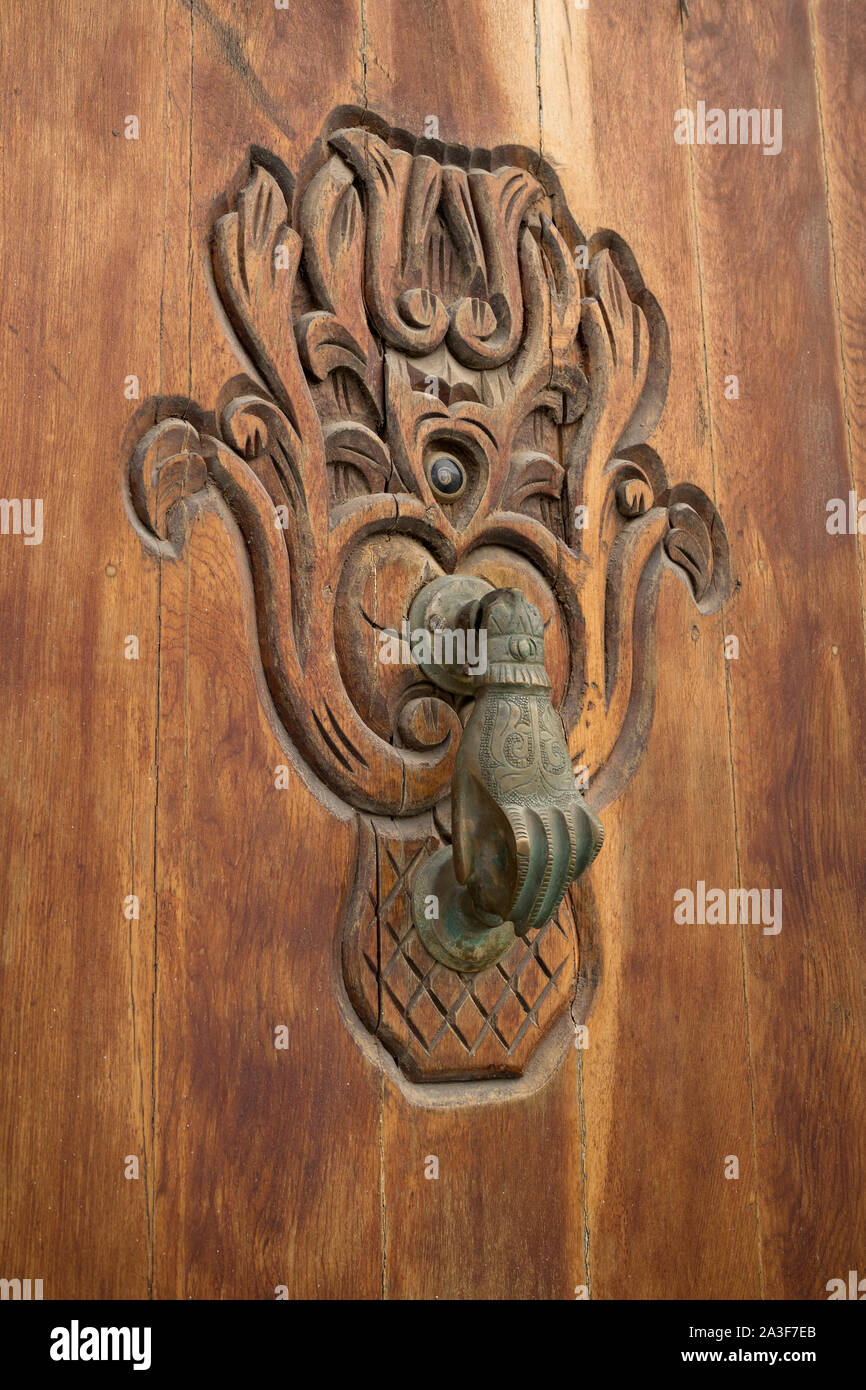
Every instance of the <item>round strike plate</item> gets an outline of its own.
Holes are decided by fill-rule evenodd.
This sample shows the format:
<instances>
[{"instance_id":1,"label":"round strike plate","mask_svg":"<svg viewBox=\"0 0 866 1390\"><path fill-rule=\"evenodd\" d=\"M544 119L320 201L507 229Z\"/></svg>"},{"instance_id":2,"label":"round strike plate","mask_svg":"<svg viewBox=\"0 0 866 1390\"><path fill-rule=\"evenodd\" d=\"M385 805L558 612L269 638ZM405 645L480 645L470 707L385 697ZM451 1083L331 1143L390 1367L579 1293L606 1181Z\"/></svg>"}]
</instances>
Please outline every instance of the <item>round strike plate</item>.
<instances>
[{"instance_id":1,"label":"round strike plate","mask_svg":"<svg viewBox=\"0 0 866 1390\"><path fill-rule=\"evenodd\" d=\"M443 575L425 586L416 597L409 610L408 621L411 634L426 629L435 637L436 632L454 631L459 613L468 603L478 600L492 590L493 586L477 576L465 575ZM417 663L428 677L441 688L457 694L473 694L485 677L467 673L461 665L433 661Z\"/></svg>"},{"instance_id":2,"label":"round strike plate","mask_svg":"<svg viewBox=\"0 0 866 1390\"><path fill-rule=\"evenodd\" d=\"M467 891L454 878L452 850L445 846L426 860L417 873L412 892L413 919L420 938L431 955L441 963L460 973L479 973L493 965L505 955L516 939L512 922L504 922L498 926L481 930L477 929L477 919L461 907ZM427 918L427 900L432 896L438 900L438 916Z\"/></svg>"}]
</instances>

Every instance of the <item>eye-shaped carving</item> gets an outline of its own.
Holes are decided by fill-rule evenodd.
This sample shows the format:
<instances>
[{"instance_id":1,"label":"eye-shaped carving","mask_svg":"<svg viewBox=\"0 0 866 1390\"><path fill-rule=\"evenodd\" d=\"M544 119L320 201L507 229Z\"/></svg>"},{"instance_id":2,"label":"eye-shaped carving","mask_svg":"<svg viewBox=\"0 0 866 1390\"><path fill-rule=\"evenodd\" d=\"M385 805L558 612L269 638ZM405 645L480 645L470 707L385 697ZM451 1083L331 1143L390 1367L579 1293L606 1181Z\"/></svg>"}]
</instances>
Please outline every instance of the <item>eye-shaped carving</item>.
<instances>
[{"instance_id":1,"label":"eye-shaped carving","mask_svg":"<svg viewBox=\"0 0 866 1390\"><path fill-rule=\"evenodd\" d=\"M443 521L449 526L459 529L467 527L481 502L490 477L491 461L483 445L471 436L461 422L456 421L451 429L435 428L424 442L420 463L433 500L442 510Z\"/></svg>"}]
</instances>

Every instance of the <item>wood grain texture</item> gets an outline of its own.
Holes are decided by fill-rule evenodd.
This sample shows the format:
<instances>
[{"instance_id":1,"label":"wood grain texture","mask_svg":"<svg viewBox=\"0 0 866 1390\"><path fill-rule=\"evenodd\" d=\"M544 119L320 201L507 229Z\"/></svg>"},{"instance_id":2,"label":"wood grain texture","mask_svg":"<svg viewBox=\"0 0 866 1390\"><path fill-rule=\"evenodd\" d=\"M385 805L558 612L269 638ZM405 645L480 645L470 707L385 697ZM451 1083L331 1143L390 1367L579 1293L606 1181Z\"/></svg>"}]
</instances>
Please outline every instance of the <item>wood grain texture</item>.
<instances>
[{"instance_id":1,"label":"wood grain texture","mask_svg":"<svg viewBox=\"0 0 866 1390\"><path fill-rule=\"evenodd\" d=\"M262 709L263 681L251 659L252 598L237 531L210 511L192 527L187 559L163 566L159 877L161 883L158 1128L159 1182L156 1206L156 1294L161 1297L273 1298L282 1285L290 1298L373 1297L381 1292L378 1080L347 1031L334 994L339 967L334 934L354 877L356 834L351 820L335 818L305 787ZM180 316L191 343L191 374L172 385L209 403L239 366L214 316L208 285L208 231L218 190L231 185L252 144L270 147L295 168L331 105L360 97L360 16L357 4L333 5L328 45L309 48L322 16L315 5L259 10L245 20L228 3L181 7L191 51L188 150L189 316ZM288 1027L288 1048L275 1048L275 1028ZM289 766L289 787L274 785L279 766ZM285 53L306 54L304 61L286 63ZM346 1181L346 1155L351 1154L353 1178Z\"/></svg>"},{"instance_id":2,"label":"wood grain texture","mask_svg":"<svg viewBox=\"0 0 866 1390\"><path fill-rule=\"evenodd\" d=\"M754 146L692 147L713 446L720 506L726 510L739 556L740 595L726 622L740 637L740 656L728 669L740 884L783 892L783 925L778 936L745 929L746 991L754 1091L762 1286L765 1297L823 1298L828 1280L857 1265L866 1196L862 1176L864 1028L863 905L866 883L860 827L864 824L863 781L858 761L863 745L866 677L855 539L826 532L826 500L846 493L849 479L820 128L807 5L792 3L701 8L683 28L689 106L704 96L720 107L781 108L784 148L769 158ZM724 399L724 377L729 370L740 374L740 401Z\"/></svg>"},{"instance_id":3,"label":"wood grain texture","mask_svg":"<svg viewBox=\"0 0 866 1390\"><path fill-rule=\"evenodd\" d=\"M862 1265L864 1095L862 764L866 715L862 542L825 531L826 500L866 491L863 337L863 18L856 5L810 0L663 5L474 0L470 10L439 0L294 0L289 9L227 0L158 0L115 11L52 1L2 13L3 146L15 154L4 188L0 331L6 349L0 496L44 498L44 541L0 534L4 629L0 843L2 1107L0 1277L43 1278L46 1297L270 1298L524 1298L824 1298L827 1281ZM212 402L241 367L211 279L209 229L226 212L251 146L271 150L298 176L328 112L357 105L419 135L434 116L442 139L477 147L521 143L553 163L581 230L615 229L628 243L670 326L668 403L652 438L673 483L689 479L715 500L728 527L738 585L720 617L696 616L688 585L660 572L656 651L638 644L659 685L644 761L624 795L605 809L606 847L572 899L581 928L577 1023L594 997L586 1049L572 1048L538 1091L495 1089L476 1107L453 1085L419 1097L353 1019L342 991L340 918L365 907L354 876L363 834L301 766L280 729L257 656L255 605L241 533L220 502L189 503L182 557L153 559L124 511L120 455L139 403L123 398L124 378L136 374L142 397ZM697 103L783 109L784 149L674 144L674 111ZM674 892L698 883L783 891L783 930L674 923ZM365 576L381 596L399 590L411 561L401 554ZM394 691L373 681L368 714L388 734ZM567 679L566 635L550 629L553 683ZM724 634L740 638L739 659L724 662ZM728 373L739 374L740 400L725 398ZM126 895L140 898L139 918L123 918ZM122 134L129 113L141 122L138 141ZM139 1179L124 1180L127 1154L140 1161ZM739 1157L739 1180L725 1180L727 1156ZM138 660L123 659L128 635L139 638Z\"/></svg>"},{"instance_id":4,"label":"wood grain texture","mask_svg":"<svg viewBox=\"0 0 866 1390\"><path fill-rule=\"evenodd\" d=\"M383 1186L386 1230L385 1263L386 1293L395 1297L569 1298L584 1279L582 1201L576 1106L576 1057L572 1051L546 1087L534 1097L490 1104L466 1115L412 1108L389 1080L384 1080ZM374 0L366 5L367 61L366 97L370 105L395 124L422 131L427 115L438 118L440 138L477 146L514 142L539 149L538 106L534 64L535 32L532 7L487 0L474 6L471 25L447 5L428 5L419 0ZM521 1134L521 1163L503 1162L504 1136ZM431 1153L440 1157L439 1180L424 1179L424 1158ZM473 1251L472 1231L485 1233Z\"/></svg>"},{"instance_id":5,"label":"wood grain texture","mask_svg":"<svg viewBox=\"0 0 866 1390\"><path fill-rule=\"evenodd\" d=\"M25 546L22 535L0 534L3 621L0 900L2 904L2 1217L0 1221L0 1275L43 1280L44 1298L147 1297L152 1209L150 1002L153 990L153 856L157 649L157 573L128 526L122 505L119 444L134 404L124 398L124 378L135 373L146 392L159 384L158 291L162 258L161 234L143 241L131 212L142 186L163 186L161 144L123 139L123 117L134 109L146 130L159 129L162 105L161 50L150 46L152 17L48 4L35 31L27 6L3 11L4 149L15 152L4 181L2 328L4 356L2 498L42 498L44 535L40 545ZM141 900L138 920L123 917L128 894ZM126 1155L138 1159L139 1178L124 1179ZM128 635L138 637L138 660L123 656Z\"/></svg>"},{"instance_id":6,"label":"wood grain texture","mask_svg":"<svg viewBox=\"0 0 866 1390\"><path fill-rule=\"evenodd\" d=\"M670 574L662 580L657 618L658 678L655 719L644 762L623 797L605 809L606 844L590 875L598 907L602 981L582 1061L581 1105L587 1138L588 1276L593 1298L755 1297L759 1291L749 1079L739 931L676 925L673 893L700 880L727 883L736 866L724 683L722 624L691 609L684 586ZM689 479L713 493L690 170L672 138L672 113L684 101L679 19L675 6L574 7L544 0L539 9L544 154L560 168L570 205L587 238L599 227L614 227L630 242L647 285L660 299L670 333L670 380L666 407L652 439L674 483ZM739 1155L740 1180L725 1181L724 1164L726 1155Z\"/></svg>"},{"instance_id":7,"label":"wood grain texture","mask_svg":"<svg viewBox=\"0 0 866 1390\"><path fill-rule=\"evenodd\" d=\"M842 390L851 475L850 484L860 502L866 499L866 325L863 308L866 292L863 249L866 229L866 11L858 5L834 6L822 0L812 0L810 33L812 40L829 223L832 283L842 360ZM866 521L859 535L861 598L863 603Z\"/></svg>"},{"instance_id":8,"label":"wood grain texture","mask_svg":"<svg viewBox=\"0 0 866 1390\"><path fill-rule=\"evenodd\" d=\"M569 1057L548 1086L530 1097L472 1108L430 1111L407 1105L394 1086L386 1084L383 1201L385 1231L384 1296L397 1299L540 1300L573 1298L584 1277L581 1148L578 1111L574 1101L574 1064ZM428 1176L431 1158L438 1160L438 1177Z\"/></svg>"},{"instance_id":9,"label":"wood grain texture","mask_svg":"<svg viewBox=\"0 0 866 1390\"><path fill-rule=\"evenodd\" d=\"M158 1156L156 1296L270 1298L284 1285L290 1298L374 1297L380 1292L378 1080L343 1024L335 997L333 929L351 885L356 834L352 820L337 820L290 772L290 786L275 785L288 757L271 730L247 658L252 604L239 535L230 519L208 509L191 528L187 561L164 566L162 595L161 768L159 837ZM351 1154L352 1176L347 1182L346 1155Z\"/></svg>"}]
</instances>

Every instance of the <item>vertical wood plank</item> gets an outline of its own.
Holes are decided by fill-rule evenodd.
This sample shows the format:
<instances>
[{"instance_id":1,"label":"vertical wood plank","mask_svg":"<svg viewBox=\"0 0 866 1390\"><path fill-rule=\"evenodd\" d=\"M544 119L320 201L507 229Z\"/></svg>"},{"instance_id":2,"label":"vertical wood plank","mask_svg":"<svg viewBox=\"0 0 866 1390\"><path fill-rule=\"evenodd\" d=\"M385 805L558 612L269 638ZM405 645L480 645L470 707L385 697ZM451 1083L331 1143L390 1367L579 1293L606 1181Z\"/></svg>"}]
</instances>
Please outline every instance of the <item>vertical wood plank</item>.
<instances>
[{"instance_id":1,"label":"vertical wood plank","mask_svg":"<svg viewBox=\"0 0 866 1390\"><path fill-rule=\"evenodd\" d=\"M539 1094L471 1108L427 1109L413 1105L389 1079L384 1081L383 1197L386 1231L385 1294L397 1298L570 1298L584 1279L580 1136L576 1100L576 1064L573 1052ZM366 104L391 124L422 135L430 115L439 121L439 138L475 147L513 143L539 149L539 120L533 4L488 0L473 5L471 24L455 6L417 0L366 0ZM432 1154L439 1159L439 1179L425 1179L425 1159Z\"/></svg>"},{"instance_id":2,"label":"vertical wood plank","mask_svg":"<svg viewBox=\"0 0 866 1390\"><path fill-rule=\"evenodd\" d=\"M192 527L186 560L164 566L161 720L159 979L159 1182L157 1206L157 1292L160 1297L273 1298L281 1285L290 1298L375 1297L380 1289L378 1079L343 1024L337 1005L333 940L353 873L354 828L314 800L294 774L285 789L275 787L276 769L290 763L265 714L249 665L252 596L239 537L213 512Z\"/></svg>"},{"instance_id":3,"label":"vertical wood plank","mask_svg":"<svg viewBox=\"0 0 866 1390\"><path fill-rule=\"evenodd\" d=\"M866 240L866 28L866 12L861 5L832 5L823 0L814 0L810 7L823 159L829 217L832 282L842 360L842 382L845 423L851 470L851 485L859 502L866 500L866 331L863 308L866 294L863 247ZM866 540L859 539L861 599L863 604ZM866 535L866 519L857 535Z\"/></svg>"},{"instance_id":4,"label":"vertical wood plank","mask_svg":"<svg viewBox=\"0 0 866 1390\"><path fill-rule=\"evenodd\" d=\"M241 540L224 516L209 511L192 526L184 559L163 564L160 717L158 1091L157 1296L274 1298L280 1288L291 1298L377 1297L381 1290L380 1077L347 1030L338 1004L339 968L334 945L354 874L356 836L353 821L337 817L308 790L268 713L266 688L257 663L251 591ZM207 232L253 143L274 151L294 174L332 106L361 98L361 12L352 0L330 6L328 35L322 40L322 7L303 3L287 9L197 2L182 12L190 32L192 107L189 147L189 317L171 308L189 335L191 395L209 410L225 380L241 371L207 291ZM276 789L276 769L289 765L289 788ZM187 391L182 369L166 393ZM287 1048L274 1046L279 1026L287 1027Z\"/></svg>"},{"instance_id":5,"label":"vertical wood plank","mask_svg":"<svg viewBox=\"0 0 866 1390\"><path fill-rule=\"evenodd\" d=\"M673 894L698 882L736 883L736 860L724 680L723 629L719 616L700 616L678 578L664 579L656 620L659 679L654 720L645 759L621 799L605 809L606 842L591 875L599 910L602 981L582 1061L582 1093L587 1139L587 1214L591 1295L604 1298L753 1298L759 1291L750 1087L739 929L676 925ZM672 483L690 481L715 495L709 436L694 219L689 167L672 140L672 115L684 98L678 7L637 4L578 8L561 0L540 0L539 19L544 152L558 169L574 216L586 237L602 227L615 229L633 250L646 284L661 304L670 332L670 382L664 415L649 442L660 454ZM725 1158L738 1156L740 1180L725 1180Z\"/></svg>"},{"instance_id":6,"label":"vertical wood plank","mask_svg":"<svg viewBox=\"0 0 866 1390\"><path fill-rule=\"evenodd\" d=\"M136 403L123 395L127 376L137 376L142 396L159 389L159 311L163 250L157 209L157 236L143 237L136 211L143 189L163 187L161 6L117 10L49 3L36 16L30 7L7 7L2 14L4 193L2 243L3 439L0 496L44 501L42 544L25 546L21 535L0 534L5 656L0 668L4 750L0 771L0 902L2 906L2 1214L0 1218L0 1273L9 1278L42 1278L44 1298L147 1297L150 1273L151 1004L153 985L153 897L154 751L158 636L156 569L129 526L122 501L119 445ZM140 139L124 139L124 117L139 118ZM140 916L124 918L124 901L132 894L140 901ZM124 1178L127 1155L138 1161L138 1178ZM129 636L138 640L138 659L124 659Z\"/></svg>"},{"instance_id":7,"label":"vertical wood plank","mask_svg":"<svg viewBox=\"0 0 866 1390\"><path fill-rule=\"evenodd\" d=\"M782 930L775 936L746 930L747 991L755 1102L760 1225L766 1297L825 1298L827 1281L857 1266L866 1203L862 1171L864 1033L862 940L864 791L859 761L865 734L866 682L855 538L827 534L826 499L847 494L849 482L820 128L806 0L724 7L716 1L695 9L683 29L688 104L782 111L782 149L767 157L757 145L725 144L692 146L718 498L738 550L739 604L727 620L740 637L740 658L728 669L741 884L782 892ZM724 399L725 374L740 376L740 400Z\"/></svg>"}]
</instances>

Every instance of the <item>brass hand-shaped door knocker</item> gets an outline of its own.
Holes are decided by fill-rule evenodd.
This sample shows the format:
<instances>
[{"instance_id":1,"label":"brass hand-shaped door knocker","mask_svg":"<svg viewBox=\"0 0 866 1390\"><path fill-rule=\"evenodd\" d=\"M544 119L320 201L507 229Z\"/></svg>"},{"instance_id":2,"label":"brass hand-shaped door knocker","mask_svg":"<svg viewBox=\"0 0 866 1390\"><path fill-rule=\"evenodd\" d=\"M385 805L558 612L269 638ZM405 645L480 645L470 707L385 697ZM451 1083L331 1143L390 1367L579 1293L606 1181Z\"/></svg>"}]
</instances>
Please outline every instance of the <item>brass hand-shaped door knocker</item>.
<instances>
[{"instance_id":1,"label":"brass hand-shaped door knocker","mask_svg":"<svg viewBox=\"0 0 866 1390\"><path fill-rule=\"evenodd\" d=\"M613 230L584 235L570 214L557 175L535 150L510 145L488 150L422 138L391 128L371 111L336 110L293 177L278 155L256 148L208 232L211 282L241 367L207 409L175 397L151 400L131 425L126 474L129 516L144 540L168 566L196 541L196 517L216 510L249 570L245 591L276 738L310 792L357 830L339 925L334 986L345 1020L362 1047L413 1083L539 1077L570 1044L571 1025L586 1013L598 973L592 881L570 888L601 847L600 811L621 793L640 762L651 724L655 689L654 610L663 573L677 573L702 614L718 609L728 588L728 542L713 501L689 480L673 480L649 442L664 407L670 362L666 322L626 243ZM391 656L404 625L434 638L430 654ZM466 636L460 662L434 639L456 631ZM465 663L470 636L486 642L485 662Z\"/></svg>"},{"instance_id":2,"label":"brass hand-shaped door knocker","mask_svg":"<svg viewBox=\"0 0 866 1390\"><path fill-rule=\"evenodd\" d=\"M429 858L415 878L412 910L418 934L433 957L452 969L464 972L482 972L505 955L517 937L546 924L555 914L567 888L595 858L604 837L600 821L578 792L562 722L551 701L551 683L544 666L544 628L540 612L517 589L495 589L483 580L445 576L424 587L409 612L409 627L440 634L470 630L483 635L484 669L474 675L463 662L424 663L425 673L442 688L475 696L458 750L451 788L452 849L442 848Z\"/></svg>"}]
</instances>

